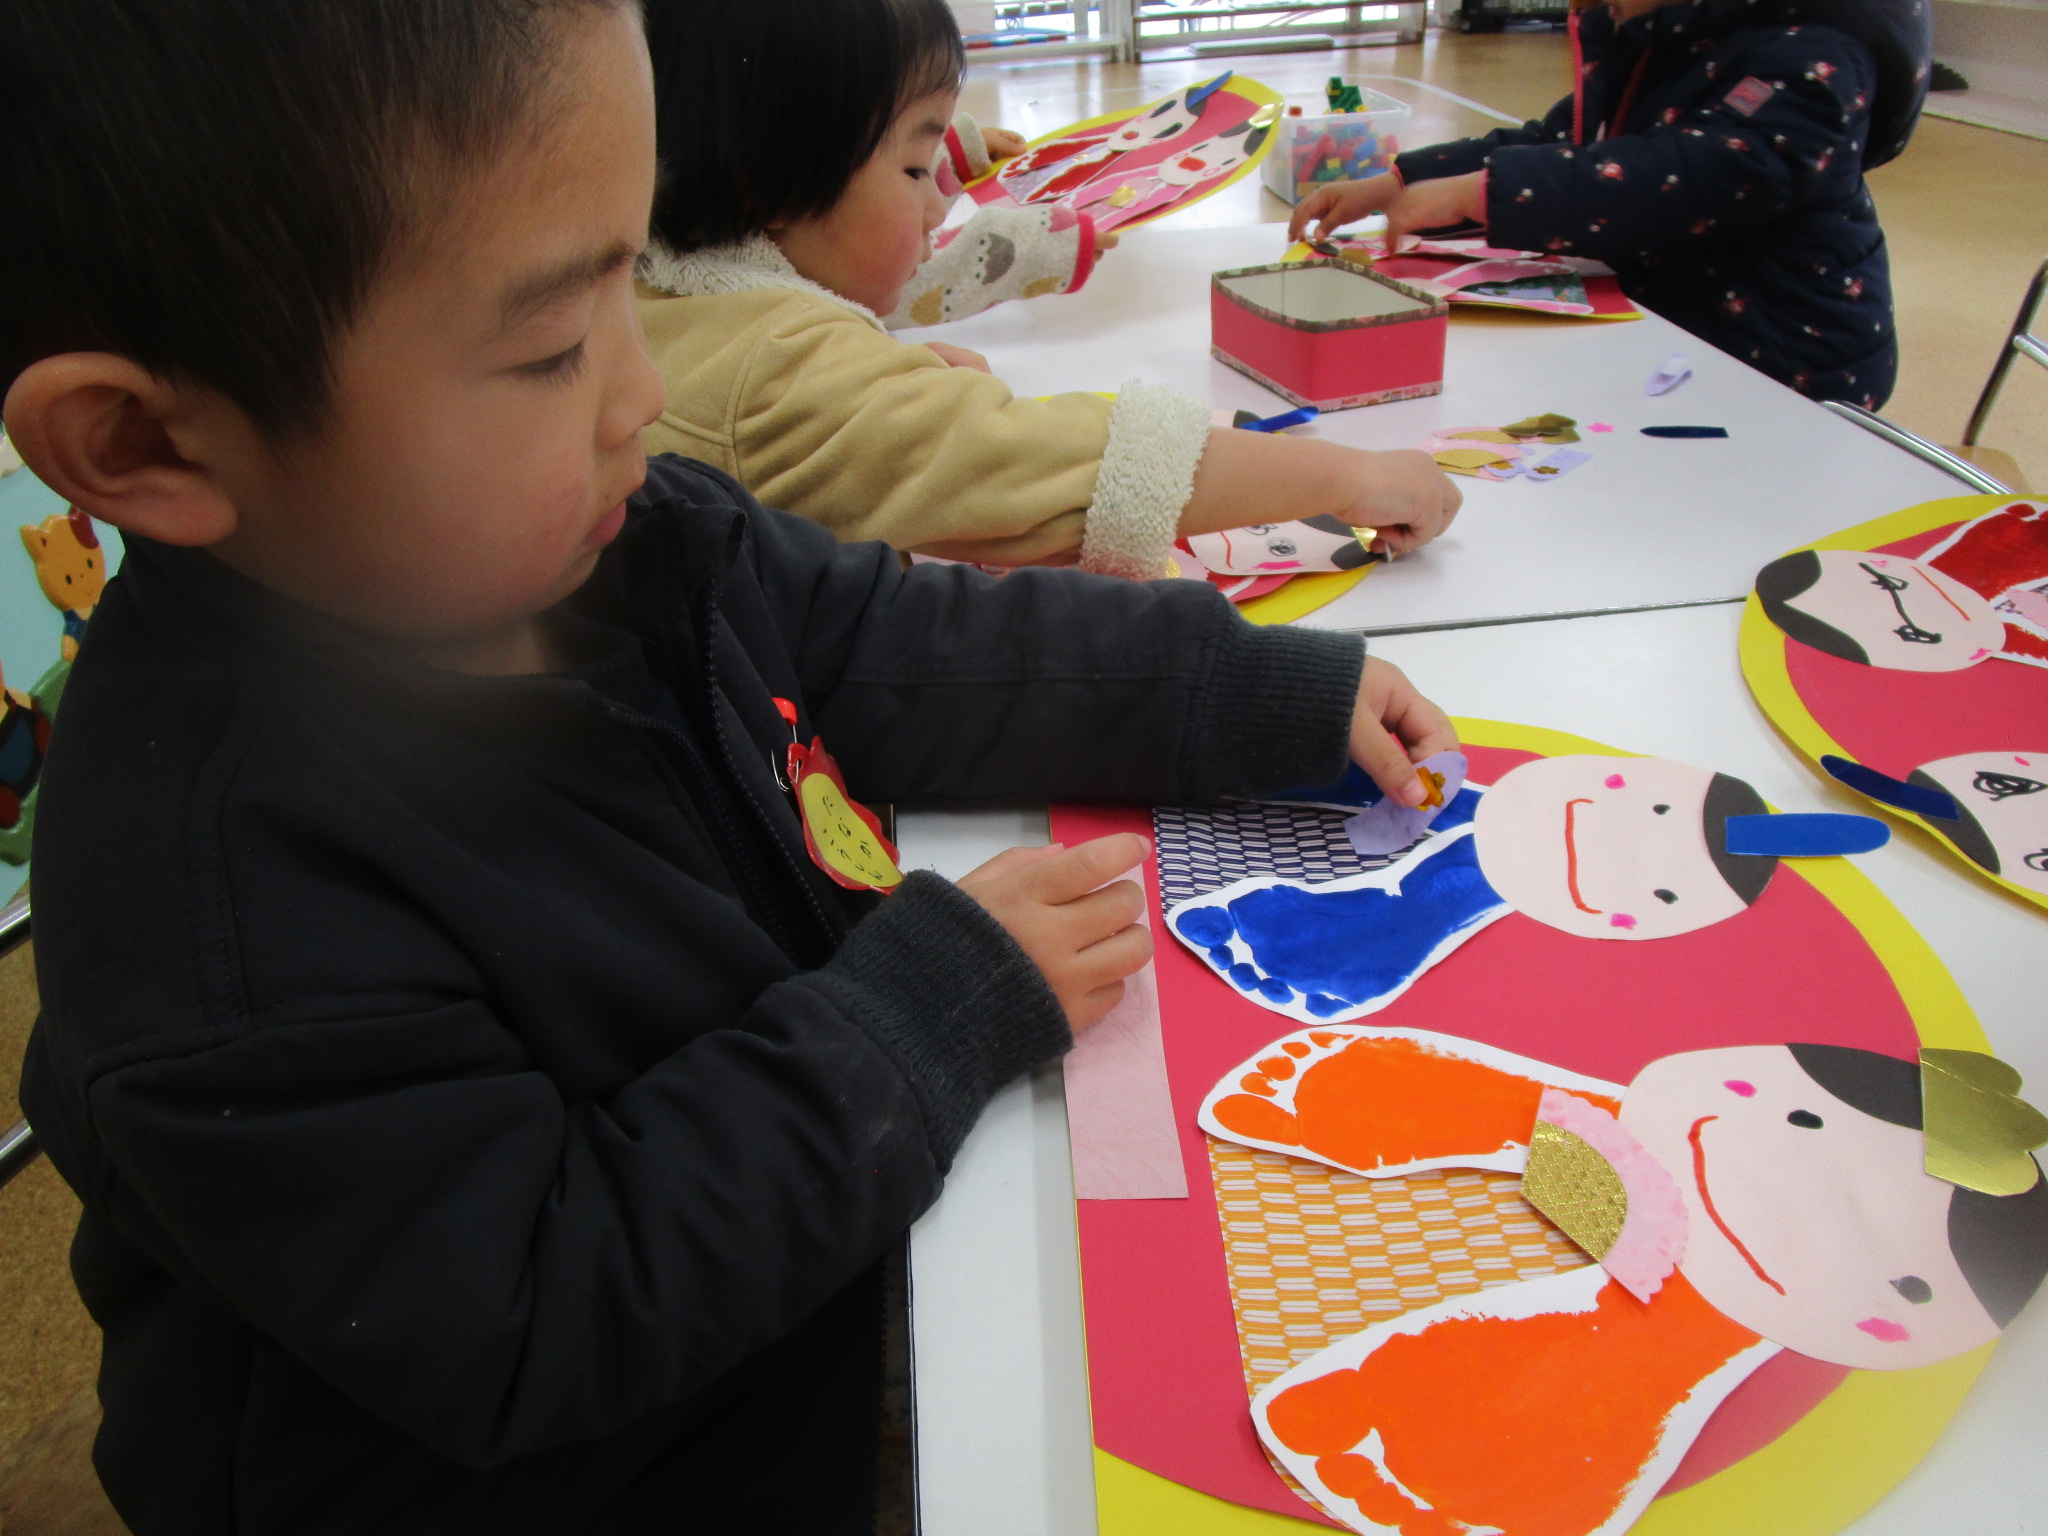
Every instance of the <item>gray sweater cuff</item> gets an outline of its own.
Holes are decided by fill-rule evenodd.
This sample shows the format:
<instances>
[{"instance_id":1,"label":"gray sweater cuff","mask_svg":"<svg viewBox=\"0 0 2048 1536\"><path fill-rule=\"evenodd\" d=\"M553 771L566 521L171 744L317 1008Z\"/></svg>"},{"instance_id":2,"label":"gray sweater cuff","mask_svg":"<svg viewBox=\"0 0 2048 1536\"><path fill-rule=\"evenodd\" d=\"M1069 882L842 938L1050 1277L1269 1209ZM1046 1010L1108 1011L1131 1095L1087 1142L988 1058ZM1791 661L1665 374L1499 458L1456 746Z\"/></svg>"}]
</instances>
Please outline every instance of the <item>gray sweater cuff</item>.
<instances>
[{"instance_id":1,"label":"gray sweater cuff","mask_svg":"<svg viewBox=\"0 0 2048 1536\"><path fill-rule=\"evenodd\" d=\"M843 996L844 1003L901 1061L924 1109L935 1162L943 1173L989 1099L1018 1074L1071 1048L1072 1039L1061 1005L1035 964L984 907L952 883L930 872L916 871L881 906L856 926L833 959L814 977Z\"/></svg>"},{"instance_id":2,"label":"gray sweater cuff","mask_svg":"<svg viewBox=\"0 0 2048 1536\"><path fill-rule=\"evenodd\" d=\"M1332 783L1342 777L1349 759L1350 729L1367 648L1363 636L1288 626L1257 627L1241 620L1220 634L1190 742L1184 781L1191 799L1258 796L1284 788Z\"/></svg>"}]
</instances>

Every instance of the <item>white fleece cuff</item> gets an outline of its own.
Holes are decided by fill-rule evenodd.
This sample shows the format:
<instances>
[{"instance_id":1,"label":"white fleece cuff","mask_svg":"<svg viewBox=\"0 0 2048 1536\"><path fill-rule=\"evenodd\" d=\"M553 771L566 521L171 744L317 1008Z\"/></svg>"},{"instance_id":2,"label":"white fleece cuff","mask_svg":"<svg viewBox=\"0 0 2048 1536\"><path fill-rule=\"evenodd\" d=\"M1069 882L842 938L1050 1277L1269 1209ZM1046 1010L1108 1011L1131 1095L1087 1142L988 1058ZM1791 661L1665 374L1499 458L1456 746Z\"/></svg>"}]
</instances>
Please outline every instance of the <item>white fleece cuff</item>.
<instances>
[{"instance_id":1,"label":"white fleece cuff","mask_svg":"<svg viewBox=\"0 0 2048 1536\"><path fill-rule=\"evenodd\" d=\"M1161 576L1211 431L1209 407L1201 401L1178 390L1133 379L1122 387L1111 413L1108 438L1084 528L1080 563L1085 570L1138 580Z\"/></svg>"},{"instance_id":2,"label":"white fleece cuff","mask_svg":"<svg viewBox=\"0 0 2048 1536\"><path fill-rule=\"evenodd\" d=\"M970 181L984 174L991 168L993 161L978 123L970 114L963 111L957 114L946 137L945 147L952 165L962 182Z\"/></svg>"}]
</instances>

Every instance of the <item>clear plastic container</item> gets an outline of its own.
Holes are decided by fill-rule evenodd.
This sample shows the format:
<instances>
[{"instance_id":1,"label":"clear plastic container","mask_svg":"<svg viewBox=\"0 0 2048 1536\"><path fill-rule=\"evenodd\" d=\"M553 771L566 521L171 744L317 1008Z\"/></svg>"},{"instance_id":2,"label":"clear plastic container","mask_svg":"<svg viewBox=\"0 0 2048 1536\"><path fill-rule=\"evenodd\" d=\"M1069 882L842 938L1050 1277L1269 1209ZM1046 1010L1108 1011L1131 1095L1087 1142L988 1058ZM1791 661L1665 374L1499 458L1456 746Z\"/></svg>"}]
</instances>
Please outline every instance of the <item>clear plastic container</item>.
<instances>
[{"instance_id":1,"label":"clear plastic container","mask_svg":"<svg viewBox=\"0 0 2048 1536\"><path fill-rule=\"evenodd\" d=\"M1346 113L1317 112L1313 115L1283 115L1277 124L1278 140L1261 165L1265 186L1289 203L1297 203L1320 185L1333 181L1362 179L1388 170L1400 149L1399 134L1412 112L1408 105L1375 89L1361 88L1363 109Z\"/></svg>"}]
</instances>

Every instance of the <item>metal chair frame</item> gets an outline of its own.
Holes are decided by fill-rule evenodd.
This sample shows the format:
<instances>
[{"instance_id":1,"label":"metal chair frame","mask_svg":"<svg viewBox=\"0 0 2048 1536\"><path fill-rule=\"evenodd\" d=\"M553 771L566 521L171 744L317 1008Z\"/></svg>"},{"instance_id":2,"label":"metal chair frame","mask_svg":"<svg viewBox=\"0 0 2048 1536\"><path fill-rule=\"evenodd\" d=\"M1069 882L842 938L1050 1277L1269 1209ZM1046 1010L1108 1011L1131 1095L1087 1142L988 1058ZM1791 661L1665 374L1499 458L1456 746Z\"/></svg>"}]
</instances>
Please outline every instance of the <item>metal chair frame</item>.
<instances>
[{"instance_id":1,"label":"metal chair frame","mask_svg":"<svg viewBox=\"0 0 2048 1536\"><path fill-rule=\"evenodd\" d=\"M4 1185L31 1163L40 1152L33 1130L24 1119L0 1133L0 1187ZM31 936L30 898L24 890L0 909L0 957L4 957L28 941Z\"/></svg>"},{"instance_id":2,"label":"metal chair frame","mask_svg":"<svg viewBox=\"0 0 2048 1536\"><path fill-rule=\"evenodd\" d=\"M1832 400L1820 402L1825 408L1950 475L1981 493L1999 495L2013 494L2011 488L1968 461L1870 411L1846 402Z\"/></svg>"},{"instance_id":3,"label":"metal chair frame","mask_svg":"<svg viewBox=\"0 0 2048 1536\"><path fill-rule=\"evenodd\" d=\"M2048 291L2048 259L2044 259L2033 278L2016 316L2006 343L1974 408L1962 440L1963 446L1975 446L2006 379L2015 356L2023 356L2048 369L2048 344L2031 332Z\"/></svg>"}]
</instances>

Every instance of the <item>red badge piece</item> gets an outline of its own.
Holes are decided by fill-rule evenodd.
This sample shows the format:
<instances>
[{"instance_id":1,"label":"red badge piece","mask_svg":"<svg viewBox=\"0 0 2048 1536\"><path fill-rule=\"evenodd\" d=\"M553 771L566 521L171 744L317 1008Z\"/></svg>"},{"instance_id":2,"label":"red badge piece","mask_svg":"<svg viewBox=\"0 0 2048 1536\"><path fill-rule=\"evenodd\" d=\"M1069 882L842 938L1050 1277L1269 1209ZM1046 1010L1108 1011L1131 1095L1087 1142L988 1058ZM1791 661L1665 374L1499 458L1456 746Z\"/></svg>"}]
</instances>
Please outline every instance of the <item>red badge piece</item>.
<instances>
[{"instance_id":1,"label":"red badge piece","mask_svg":"<svg viewBox=\"0 0 2048 1536\"><path fill-rule=\"evenodd\" d=\"M884 834L875 814L850 796L837 763L815 736L809 748L793 744L789 750L792 786L805 833L806 848L815 863L837 884L848 889L891 893L903 880L897 848Z\"/></svg>"}]
</instances>

